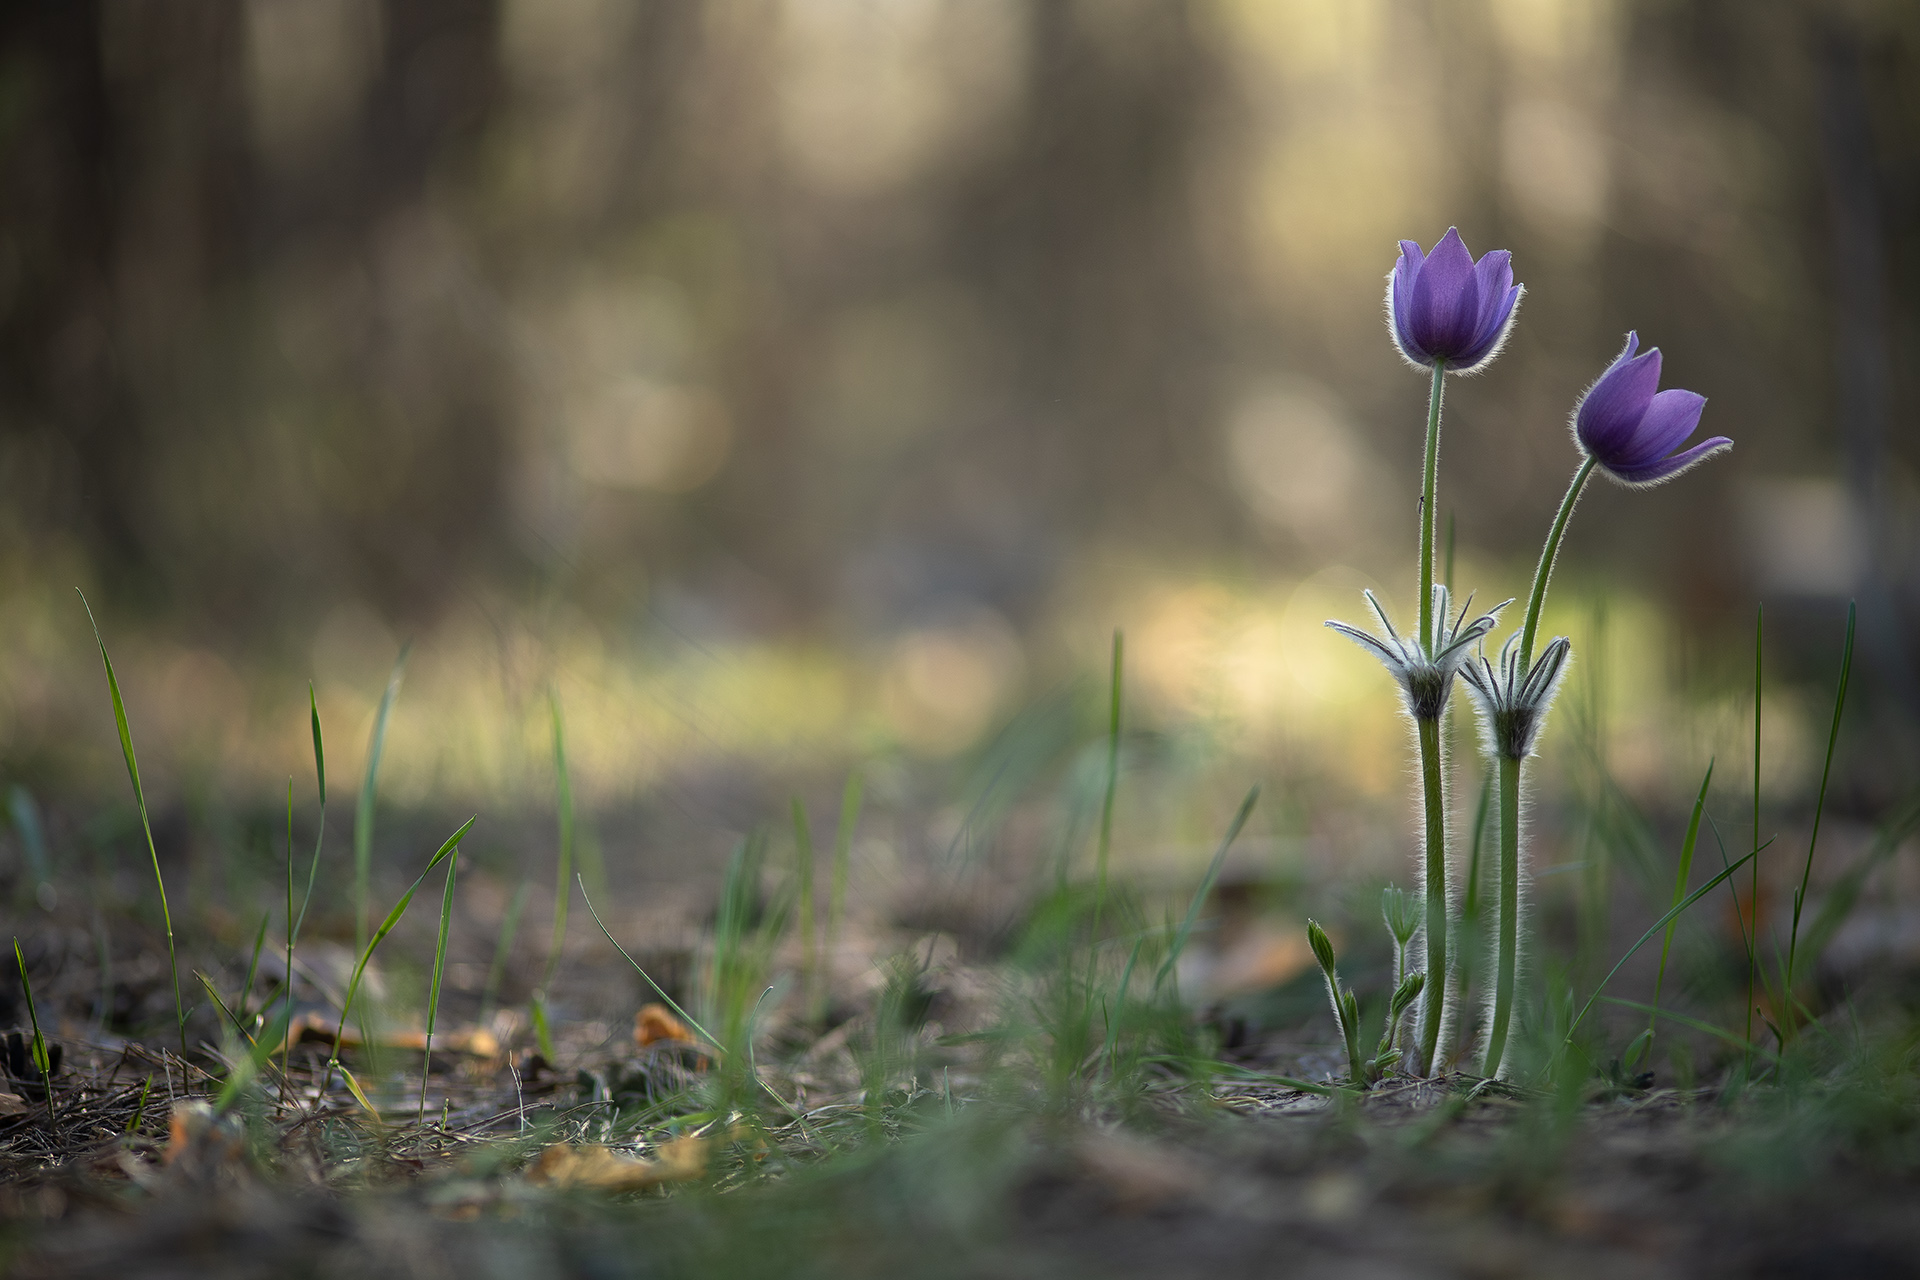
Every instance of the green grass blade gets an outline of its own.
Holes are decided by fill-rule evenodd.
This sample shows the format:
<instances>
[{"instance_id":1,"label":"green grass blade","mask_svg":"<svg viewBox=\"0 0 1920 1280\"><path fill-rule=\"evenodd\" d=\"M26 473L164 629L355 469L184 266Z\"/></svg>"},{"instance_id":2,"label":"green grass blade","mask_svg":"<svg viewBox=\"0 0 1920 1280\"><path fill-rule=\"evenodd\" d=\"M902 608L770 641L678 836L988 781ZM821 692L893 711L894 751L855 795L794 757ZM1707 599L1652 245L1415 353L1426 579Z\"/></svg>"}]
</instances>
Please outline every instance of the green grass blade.
<instances>
[{"instance_id":1,"label":"green grass blade","mask_svg":"<svg viewBox=\"0 0 1920 1280\"><path fill-rule=\"evenodd\" d=\"M84 593L79 592L94 632L108 683L118 733L155 875L167 941L170 972L176 1009L176 1023L183 1059L187 1052L185 1029L186 1015L181 996L174 934L165 886L159 863L123 698L112 663Z\"/></svg>"},{"instance_id":2,"label":"green grass blade","mask_svg":"<svg viewBox=\"0 0 1920 1280\"><path fill-rule=\"evenodd\" d=\"M257 973L260 956L262 952L267 929L270 919L270 911L264 913L257 934L246 976L238 994L236 1004L240 1015L244 1021L249 1000Z\"/></svg>"},{"instance_id":3,"label":"green grass blade","mask_svg":"<svg viewBox=\"0 0 1920 1280\"><path fill-rule=\"evenodd\" d=\"M372 841L375 818L378 773L382 761L391 711L399 692L411 643L403 646L393 667L379 703L369 745L369 751L356 811L354 828L356 948L364 945L366 936ZM319 751L318 718L315 711L316 768L320 775L324 805L324 774L323 759Z\"/></svg>"},{"instance_id":4,"label":"green grass blade","mask_svg":"<svg viewBox=\"0 0 1920 1280\"><path fill-rule=\"evenodd\" d=\"M542 1002L558 968L565 940L572 879L574 816L570 772L567 759L564 720L557 693L549 691L552 748L556 783L556 801L559 847L553 930L548 959L541 983L540 998Z\"/></svg>"},{"instance_id":5,"label":"green grass blade","mask_svg":"<svg viewBox=\"0 0 1920 1280\"><path fill-rule=\"evenodd\" d=\"M1596 987L1595 991L1569 1025L1563 1045L1570 1045L1574 1034L1604 989L1621 968L1642 946L1671 921L1676 919L1701 898L1724 881L1729 880L1740 868L1756 858L1767 845L1763 845L1726 867L1662 916L1632 945Z\"/></svg>"},{"instance_id":6,"label":"green grass blade","mask_svg":"<svg viewBox=\"0 0 1920 1280\"><path fill-rule=\"evenodd\" d=\"M437 1010L444 974L459 857L457 846L447 861L447 870L433 964L426 1021L425 1044L419 1110L420 1119L424 1121L426 1095L431 1063L432 1042L436 1026Z\"/></svg>"},{"instance_id":7,"label":"green grass blade","mask_svg":"<svg viewBox=\"0 0 1920 1280\"><path fill-rule=\"evenodd\" d=\"M598 915L581 879L576 876L576 881L582 893L583 900L596 924L609 941L629 964L681 1021L707 1041L715 1050L724 1054L724 1048L718 1039L709 1032L674 1000L619 943Z\"/></svg>"},{"instance_id":8,"label":"green grass blade","mask_svg":"<svg viewBox=\"0 0 1920 1280\"><path fill-rule=\"evenodd\" d=\"M1154 988L1158 990L1172 973L1185 946L1206 898L1218 876L1228 852L1248 819L1259 797L1260 787L1256 785L1250 789L1230 825L1189 905L1186 915L1177 929L1168 953L1155 977Z\"/></svg>"},{"instance_id":9,"label":"green grass blade","mask_svg":"<svg viewBox=\"0 0 1920 1280\"><path fill-rule=\"evenodd\" d=\"M288 779L286 814L286 917L286 937L283 997L290 1018L294 999L293 988L295 936L296 926L294 912L293 778ZM282 1063L282 1077L286 1076L290 1046L285 1045L283 1036ZM318 723L316 714L314 724Z\"/></svg>"},{"instance_id":10,"label":"green grass blade","mask_svg":"<svg viewBox=\"0 0 1920 1280\"><path fill-rule=\"evenodd\" d=\"M49 1125L54 1123L51 1081L51 1056L37 1017L37 1009L27 968L19 941L16 935L13 942L24 994L28 1008L32 1032L30 1057L42 1080Z\"/></svg>"},{"instance_id":11,"label":"green grass blade","mask_svg":"<svg viewBox=\"0 0 1920 1280\"><path fill-rule=\"evenodd\" d=\"M489 1023L497 1005L498 996L524 907L531 889L531 881L523 879L510 902L504 916L483 992L480 1021L483 1026Z\"/></svg>"},{"instance_id":12,"label":"green grass blade","mask_svg":"<svg viewBox=\"0 0 1920 1280\"><path fill-rule=\"evenodd\" d=\"M826 1003L829 998L833 960L844 919L850 872L850 849L861 812L864 792L864 777L857 768L850 772L843 791L842 802L836 833L829 891L828 915L823 948L823 963L818 1007L815 1012L815 1023L823 1021L827 1011Z\"/></svg>"},{"instance_id":13,"label":"green grass blade","mask_svg":"<svg viewBox=\"0 0 1920 1280\"><path fill-rule=\"evenodd\" d=\"M806 1006L810 1011L815 1003L814 992L819 970L819 959L816 948L816 933L814 881L814 852L808 815L804 803L797 794L790 799L795 833L795 874L799 936L801 951L801 980Z\"/></svg>"},{"instance_id":14,"label":"green grass blade","mask_svg":"<svg viewBox=\"0 0 1920 1280\"><path fill-rule=\"evenodd\" d=\"M1117 628L1113 636L1110 685L1107 766L1096 854L1096 892L1092 921L1092 934L1097 944L1107 886L1113 817L1118 781L1123 685L1124 636Z\"/></svg>"},{"instance_id":15,"label":"green grass blade","mask_svg":"<svg viewBox=\"0 0 1920 1280\"><path fill-rule=\"evenodd\" d=\"M299 932L313 897L317 881L317 872L324 842L326 809L326 787L323 739L314 690L310 681L310 709L316 776L319 800L315 849L311 860L308 879L298 918L290 926L289 944ZM291 790L288 803L291 807ZM291 832L291 816L288 828Z\"/></svg>"},{"instance_id":16,"label":"green grass blade","mask_svg":"<svg viewBox=\"0 0 1920 1280\"><path fill-rule=\"evenodd\" d=\"M1764 610L1763 604L1757 607L1755 638L1754 683L1753 808L1753 842L1756 855L1759 847L1760 835L1762 692L1762 673ZM1759 926L1758 865L1756 856L1751 864L1749 906L1753 918L1751 931L1743 927L1743 935L1747 940L1749 968L1746 1020L1746 1035L1748 1042L1752 1043L1752 1024L1758 980L1757 939Z\"/></svg>"},{"instance_id":17,"label":"green grass blade","mask_svg":"<svg viewBox=\"0 0 1920 1280\"><path fill-rule=\"evenodd\" d=\"M230 1072L215 1100L215 1112L224 1112L266 1065L270 1058L275 1044L284 1044L293 1013L289 1006L284 1008L260 1037L254 1039L247 1055Z\"/></svg>"},{"instance_id":18,"label":"green grass blade","mask_svg":"<svg viewBox=\"0 0 1920 1280\"><path fill-rule=\"evenodd\" d=\"M1684 895L1689 881L1705 800L1713 776L1714 762L1711 759L1691 813L1681 851L1673 894L1673 903L1677 905ZM1677 925L1677 917L1668 924L1664 935L1655 987L1653 1005L1658 1008L1671 945ZM1653 1016L1649 1017L1649 1036L1654 1032Z\"/></svg>"},{"instance_id":19,"label":"green grass blade","mask_svg":"<svg viewBox=\"0 0 1920 1280\"><path fill-rule=\"evenodd\" d=\"M324 808L327 796L323 738L320 719L317 708L317 696L312 680L309 684L310 706L310 719L319 803Z\"/></svg>"},{"instance_id":20,"label":"green grass blade","mask_svg":"<svg viewBox=\"0 0 1920 1280\"><path fill-rule=\"evenodd\" d=\"M1494 776L1493 769L1489 766L1484 775L1473 822L1468 868L1462 906L1463 919L1477 920L1479 913L1480 876L1487 819L1492 799Z\"/></svg>"},{"instance_id":21,"label":"green grass blade","mask_svg":"<svg viewBox=\"0 0 1920 1280\"><path fill-rule=\"evenodd\" d=\"M1106 1061L1109 1079L1113 1077L1115 1070L1115 1058L1120 1027L1125 1011L1130 982L1145 940L1144 936L1135 939L1115 993L1115 1007L1109 1019L1103 1054Z\"/></svg>"},{"instance_id":22,"label":"green grass blade","mask_svg":"<svg viewBox=\"0 0 1920 1280\"><path fill-rule=\"evenodd\" d=\"M1794 895L1792 922L1784 983L1790 992L1797 982L1797 948L1801 918L1810 879L1840 723L1847 696L1855 638L1856 606L1851 600L1849 604L1841 668L1807 855L1801 883Z\"/></svg>"},{"instance_id":23,"label":"green grass blade","mask_svg":"<svg viewBox=\"0 0 1920 1280\"><path fill-rule=\"evenodd\" d=\"M1755 1045L1743 1040L1736 1034L1709 1022L1653 1005L1610 996L1602 998L1605 1002L1648 1014L1650 1018L1663 1018L1712 1036L1743 1050L1757 1052L1777 1062L1779 1055L1761 1045Z\"/></svg>"}]
</instances>

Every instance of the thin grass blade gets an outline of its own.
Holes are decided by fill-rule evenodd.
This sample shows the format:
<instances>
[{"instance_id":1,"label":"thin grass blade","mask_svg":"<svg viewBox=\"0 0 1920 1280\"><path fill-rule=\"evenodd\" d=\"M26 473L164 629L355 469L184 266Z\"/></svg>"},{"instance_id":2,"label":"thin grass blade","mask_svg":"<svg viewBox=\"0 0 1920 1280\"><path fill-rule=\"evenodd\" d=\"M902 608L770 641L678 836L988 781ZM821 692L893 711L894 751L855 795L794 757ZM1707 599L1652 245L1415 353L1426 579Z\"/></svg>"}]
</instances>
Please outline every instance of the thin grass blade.
<instances>
[{"instance_id":1,"label":"thin grass blade","mask_svg":"<svg viewBox=\"0 0 1920 1280\"><path fill-rule=\"evenodd\" d=\"M409 643L403 646L392 669L378 706L369 745L369 751L356 809L354 830L356 947L364 945L366 935L372 840L374 830L378 773L382 761L391 712L399 692L410 647ZM320 777L324 805L324 768L319 749L317 710L315 716L316 764Z\"/></svg>"},{"instance_id":2,"label":"thin grass blade","mask_svg":"<svg viewBox=\"0 0 1920 1280\"><path fill-rule=\"evenodd\" d=\"M424 1121L427 1086L430 1073L432 1045L436 1024L437 1010L444 974L459 858L457 846L448 859L446 878L433 964L427 1013L419 1111L420 1119Z\"/></svg>"},{"instance_id":3,"label":"thin grass blade","mask_svg":"<svg viewBox=\"0 0 1920 1280\"><path fill-rule=\"evenodd\" d=\"M150 856L160 900L168 948L170 973L176 1009L177 1028L183 1059L187 1052L185 1028L186 1016L181 996L174 934L164 880L159 863L123 698L112 663L84 593L79 592L94 632L108 683L118 733Z\"/></svg>"},{"instance_id":4,"label":"thin grass blade","mask_svg":"<svg viewBox=\"0 0 1920 1280\"><path fill-rule=\"evenodd\" d=\"M1259 797L1260 787L1256 784L1249 791L1230 825L1189 905L1186 915L1177 929L1168 953L1155 977L1154 988L1158 990L1172 973L1187 942L1202 907L1223 865L1225 857L1248 819Z\"/></svg>"}]
</instances>

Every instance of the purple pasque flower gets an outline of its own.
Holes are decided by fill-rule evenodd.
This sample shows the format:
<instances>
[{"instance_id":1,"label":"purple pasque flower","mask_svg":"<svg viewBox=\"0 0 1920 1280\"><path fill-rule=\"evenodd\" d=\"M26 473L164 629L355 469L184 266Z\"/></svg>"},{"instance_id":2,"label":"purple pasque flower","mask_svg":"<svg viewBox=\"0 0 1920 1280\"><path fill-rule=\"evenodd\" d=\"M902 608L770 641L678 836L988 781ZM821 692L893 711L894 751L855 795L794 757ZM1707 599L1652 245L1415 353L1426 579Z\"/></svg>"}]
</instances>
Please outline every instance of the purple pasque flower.
<instances>
[{"instance_id":1,"label":"purple pasque flower","mask_svg":"<svg viewBox=\"0 0 1920 1280\"><path fill-rule=\"evenodd\" d=\"M1674 451L1696 431L1706 398L1685 389L1658 390L1663 357L1657 347L1639 355L1637 333L1629 332L1622 352L1581 398L1572 418L1577 446L1614 480L1629 486L1648 486L1669 479L1709 456L1732 447L1730 438L1715 436L1679 453Z\"/></svg>"},{"instance_id":2,"label":"purple pasque flower","mask_svg":"<svg viewBox=\"0 0 1920 1280\"><path fill-rule=\"evenodd\" d=\"M1524 287L1513 282L1509 251L1490 251L1476 263L1453 227L1427 254L1416 241L1402 240L1399 260L1387 278L1386 304L1391 335L1402 356L1417 367L1427 368L1444 359L1447 372L1463 374L1478 371L1497 355L1511 328Z\"/></svg>"}]
</instances>

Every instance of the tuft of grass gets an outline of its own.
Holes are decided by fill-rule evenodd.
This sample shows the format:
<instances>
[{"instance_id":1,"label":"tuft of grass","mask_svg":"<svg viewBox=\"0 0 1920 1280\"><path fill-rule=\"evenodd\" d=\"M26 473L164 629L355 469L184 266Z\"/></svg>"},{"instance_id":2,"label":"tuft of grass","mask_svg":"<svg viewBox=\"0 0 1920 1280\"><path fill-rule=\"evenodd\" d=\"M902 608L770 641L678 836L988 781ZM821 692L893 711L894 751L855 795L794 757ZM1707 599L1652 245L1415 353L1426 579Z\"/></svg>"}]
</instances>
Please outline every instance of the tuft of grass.
<instances>
[{"instance_id":1,"label":"tuft of grass","mask_svg":"<svg viewBox=\"0 0 1920 1280\"><path fill-rule=\"evenodd\" d=\"M318 1093L319 1098L324 1098L334 1070L339 1068L340 1046L361 980L376 948L399 922L416 893L432 870L456 851L461 841L477 820L477 815L468 819L436 852L418 877L397 902L379 927L361 949L341 1005L339 1025ZM348 1076L349 1085L366 1106L356 1083Z\"/></svg>"},{"instance_id":2,"label":"tuft of grass","mask_svg":"<svg viewBox=\"0 0 1920 1280\"><path fill-rule=\"evenodd\" d=\"M111 660L84 593L79 592L94 632L108 683L118 733L137 806L157 885L168 950L169 966L176 1011L176 1026L182 1058L187 1055L186 1026L187 1015L181 996L174 931L163 876L161 871L123 698Z\"/></svg>"}]
</instances>

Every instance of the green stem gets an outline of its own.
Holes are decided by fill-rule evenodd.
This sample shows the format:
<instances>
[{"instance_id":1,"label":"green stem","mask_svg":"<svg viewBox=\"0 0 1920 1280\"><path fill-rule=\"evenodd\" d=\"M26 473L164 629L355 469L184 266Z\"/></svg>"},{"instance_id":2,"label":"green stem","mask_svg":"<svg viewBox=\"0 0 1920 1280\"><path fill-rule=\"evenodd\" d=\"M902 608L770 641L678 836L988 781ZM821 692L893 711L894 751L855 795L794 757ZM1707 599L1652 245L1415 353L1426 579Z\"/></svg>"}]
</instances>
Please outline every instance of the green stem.
<instances>
[{"instance_id":1,"label":"green stem","mask_svg":"<svg viewBox=\"0 0 1920 1280\"><path fill-rule=\"evenodd\" d=\"M1426 854L1425 867L1426 908L1425 913L1425 982L1421 998L1420 1037L1417 1054L1410 1065L1418 1074L1428 1074L1434 1067L1446 997L1448 969L1447 941L1446 816L1438 718L1417 720L1423 779Z\"/></svg>"},{"instance_id":2,"label":"green stem","mask_svg":"<svg viewBox=\"0 0 1920 1280\"><path fill-rule=\"evenodd\" d=\"M1589 455L1583 462L1575 474L1563 499L1542 552L1537 568L1520 643L1519 670L1523 680L1529 669L1540 616L1553 566L1567 523L1580 495L1596 464L1596 460Z\"/></svg>"},{"instance_id":3,"label":"green stem","mask_svg":"<svg viewBox=\"0 0 1920 1280\"><path fill-rule=\"evenodd\" d=\"M1434 519L1437 463L1444 385L1445 359L1434 362L1426 436L1421 506L1419 610L1419 642L1430 655L1434 647L1432 595L1433 591Z\"/></svg>"},{"instance_id":4,"label":"green stem","mask_svg":"<svg viewBox=\"0 0 1920 1280\"><path fill-rule=\"evenodd\" d=\"M1500 773L1498 787L1500 851L1499 922L1494 1008L1489 1030L1483 1074L1489 1078L1498 1076L1507 1037L1516 983L1519 927L1518 906L1520 869L1519 848L1519 788L1521 760L1503 754L1499 759Z\"/></svg>"}]
</instances>

